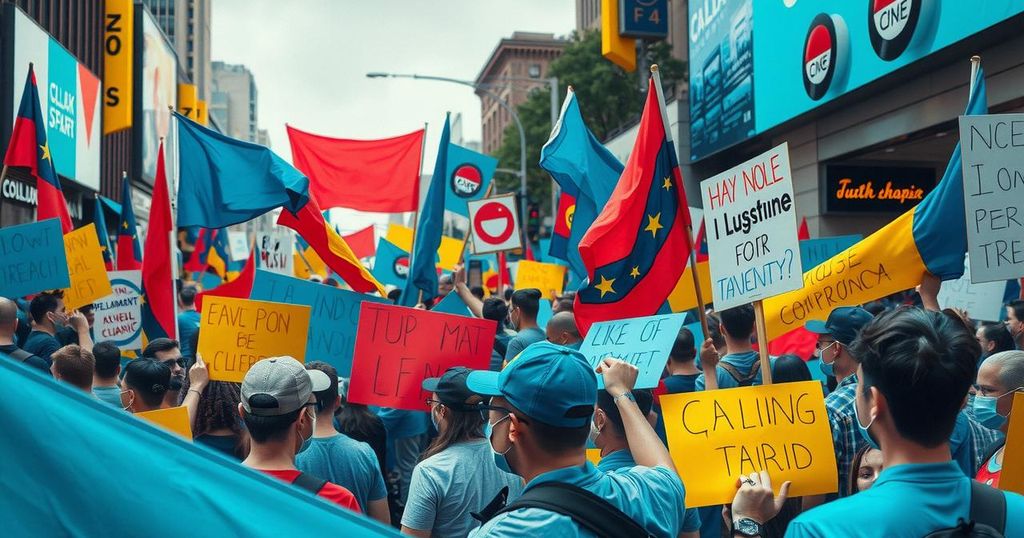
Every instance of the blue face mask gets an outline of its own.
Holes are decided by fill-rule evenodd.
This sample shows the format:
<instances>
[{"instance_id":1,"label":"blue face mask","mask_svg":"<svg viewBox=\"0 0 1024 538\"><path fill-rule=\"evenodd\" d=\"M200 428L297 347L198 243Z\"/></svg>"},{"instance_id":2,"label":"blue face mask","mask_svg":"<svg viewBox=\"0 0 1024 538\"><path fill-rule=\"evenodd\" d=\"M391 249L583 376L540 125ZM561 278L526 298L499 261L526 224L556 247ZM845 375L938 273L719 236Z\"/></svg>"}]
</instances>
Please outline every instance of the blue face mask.
<instances>
[{"instance_id":1,"label":"blue face mask","mask_svg":"<svg viewBox=\"0 0 1024 538\"><path fill-rule=\"evenodd\" d=\"M509 446L504 452L498 452L494 450L491 438L493 426L488 420L484 428L484 434L491 445L493 459L496 466L503 471L510 474L517 474L510 467L505 455L513 447Z\"/></svg>"},{"instance_id":2,"label":"blue face mask","mask_svg":"<svg viewBox=\"0 0 1024 538\"><path fill-rule=\"evenodd\" d=\"M876 417L873 417L867 425L862 425L856 403L854 405L854 413L858 428L861 436L870 447L876 450L882 450L878 443L874 440L869 431L870 426L872 425Z\"/></svg>"},{"instance_id":3,"label":"blue face mask","mask_svg":"<svg viewBox=\"0 0 1024 538\"><path fill-rule=\"evenodd\" d=\"M824 376L829 377L834 377L834 363L827 363L819 357L819 361L818 365L821 372Z\"/></svg>"},{"instance_id":4,"label":"blue face mask","mask_svg":"<svg viewBox=\"0 0 1024 538\"><path fill-rule=\"evenodd\" d=\"M997 410L997 404L999 399L1015 392L1020 388L1005 393L999 396L983 396L979 394L974 397L973 402L970 403L974 411L975 417L982 425L988 428L998 430L1006 423L1007 417L999 414Z\"/></svg>"}]
</instances>

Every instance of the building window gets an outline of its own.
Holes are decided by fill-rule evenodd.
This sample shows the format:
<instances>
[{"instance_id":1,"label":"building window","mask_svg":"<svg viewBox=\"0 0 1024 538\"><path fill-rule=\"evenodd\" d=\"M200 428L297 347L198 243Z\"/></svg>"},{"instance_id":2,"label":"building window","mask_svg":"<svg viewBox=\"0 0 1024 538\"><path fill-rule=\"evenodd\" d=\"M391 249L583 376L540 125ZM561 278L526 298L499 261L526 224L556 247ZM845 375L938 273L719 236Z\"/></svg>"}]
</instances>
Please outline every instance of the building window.
<instances>
[{"instance_id":1,"label":"building window","mask_svg":"<svg viewBox=\"0 0 1024 538\"><path fill-rule=\"evenodd\" d=\"M539 78L541 75L541 64L531 64L529 67L528 74L530 78Z\"/></svg>"}]
</instances>

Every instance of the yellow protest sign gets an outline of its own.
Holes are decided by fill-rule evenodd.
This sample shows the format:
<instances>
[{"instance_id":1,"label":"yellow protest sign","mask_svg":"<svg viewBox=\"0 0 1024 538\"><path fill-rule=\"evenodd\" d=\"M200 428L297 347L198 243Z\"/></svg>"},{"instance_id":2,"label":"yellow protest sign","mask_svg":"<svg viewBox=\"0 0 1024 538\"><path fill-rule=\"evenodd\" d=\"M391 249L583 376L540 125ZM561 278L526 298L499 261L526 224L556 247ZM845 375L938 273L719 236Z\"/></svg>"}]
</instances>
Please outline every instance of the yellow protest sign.
<instances>
[{"instance_id":1,"label":"yellow protest sign","mask_svg":"<svg viewBox=\"0 0 1024 538\"><path fill-rule=\"evenodd\" d=\"M999 489L1024 494L1024 393L1018 392L1014 394L1013 408L1017 412L1011 412L1009 418L1009 426L1004 447L1003 466L998 483Z\"/></svg>"},{"instance_id":2,"label":"yellow protest sign","mask_svg":"<svg viewBox=\"0 0 1024 538\"><path fill-rule=\"evenodd\" d=\"M211 296L204 299L201 315L198 348L208 365L211 380L235 382L241 382L252 364L264 358L279 356L291 356L300 362L304 362L311 311L310 306Z\"/></svg>"},{"instance_id":3,"label":"yellow protest sign","mask_svg":"<svg viewBox=\"0 0 1024 538\"><path fill-rule=\"evenodd\" d=\"M561 296L563 290L564 280L567 268L561 265L527 260L520 260L518 264L514 282L516 290L534 288L541 290L542 297L549 298L552 291Z\"/></svg>"},{"instance_id":4,"label":"yellow protest sign","mask_svg":"<svg viewBox=\"0 0 1024 538\"><path fill-rule=\"evenodd\" d=\"M796 497L837 492L837 471L831 434L820 383L809 381L667 395L660 397L670 452L686 488L686 507L697 507L732 503L740 475L767 470L776 489L786 480L792 481L790 496Z\"/></svg>"},{"instance_id":5,"label":"yellow protest sign","mask_svg":"<svg viewBox=\"0 0 1024 538\"><path fill-rule=\"evenodd\" d=\"M444 270L453 271L460 259L463 247L463 241L458 239L446 236L442 236L441 244L438 250L439 259L438 266ZM413 242L413 230L408 227L396 224L390 224L386 236L387 240L406 252L412 252Z\"/></svg>"},{"instance_id":6,"label":"yellow protest sign","mask_svg":"<svg viewBox=\"0 0 1024 538\"><path fill-rule=\"evenodd\" d=\"M193 438L187 408L183 406L136 413L135 416L143 419L168 431L179 435L191 441Z\"/></svg>"},{"instance_id":7,"label":"yellow protest sign","mask_svg":"<svg viewBox=\"0 0 1024 538\"><path fill-rule=\"evenodd\" d=\"M105 267L103 256L96 229L94 224L89 224L64 235L64 243L70 280L70 287L65 290L64 298L65 306L69 311L91 303L98 299L109 295L113 292Z\"/></svg>"},{"instance_id":8,"label":"yellow protest sign","mask_svg":"<svg viewBox=\"0 0 1024 538\"><path fill-rule=\"evenodd\" d=\"M669 306L673 312L683 312L697 307L697 301L691 269L688 265L668 298ZM697 262L698 277L703 295L702 296L706 304L710 304L712 300L710 270L708 261Z\"/></svg>"}]
</instances>

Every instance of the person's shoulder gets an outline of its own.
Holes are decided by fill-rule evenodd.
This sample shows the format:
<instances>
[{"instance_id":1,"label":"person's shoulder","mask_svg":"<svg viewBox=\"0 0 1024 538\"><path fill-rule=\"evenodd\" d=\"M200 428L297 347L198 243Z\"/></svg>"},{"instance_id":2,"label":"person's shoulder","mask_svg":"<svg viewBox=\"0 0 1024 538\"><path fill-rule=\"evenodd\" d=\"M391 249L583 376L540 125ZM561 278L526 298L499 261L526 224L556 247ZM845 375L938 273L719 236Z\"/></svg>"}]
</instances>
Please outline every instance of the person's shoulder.
<instances>
[{"instance_id":1,"label":"person's shoulder","mask_svg":"<svg viewBox=\"0 0 1024 538\"><path fill-rule=\"evenodd\" d=\"M318 493L318 495L344 507L359 511L359 507L358 502L352 492L344 487L328 481L324 485Z\"/></svg>"},{"instance_id":2,"label":"person's shoulder","mask_svg":"<svg viewBox=\"0 0 1024 538\"><path fill-rule=\"evenodd\" d=\"M516 538L531 538L538 535L538 529L543 529L543 535L564 538L568 537L581 536L580 528L569 517L546 510L535 508L523 508L501 514L491 519L474 532L468 535L472 538L495 537Z\"/></svg>"},{"instance_id":3,"label":"person's shoulder","mask_svg":"<svg viewBox=\"0 0 1024 538\"><path fill-rule=\"evenodd\" d=\"M637 465L635 466L618 469L613 473L606 473L605 477L620 482L628 480L634 483L638 489L645 491L659 498L675 495L681 501L686 494L681 480L677 473L664 466L649 467Z\"/></svg>"}]
</instances>

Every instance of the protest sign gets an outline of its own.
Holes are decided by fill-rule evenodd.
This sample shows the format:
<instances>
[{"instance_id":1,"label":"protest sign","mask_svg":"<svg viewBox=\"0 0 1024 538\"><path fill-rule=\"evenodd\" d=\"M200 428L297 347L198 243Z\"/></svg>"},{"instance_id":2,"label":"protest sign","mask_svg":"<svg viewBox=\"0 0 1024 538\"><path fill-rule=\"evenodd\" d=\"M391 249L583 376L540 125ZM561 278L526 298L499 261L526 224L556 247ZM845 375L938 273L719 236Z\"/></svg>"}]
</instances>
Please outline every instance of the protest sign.
<instances>
[{"instance_id":1,"label":"protest sign","mask_svg":"<svg viewBox=\"0 0 1024 538\"><path fill-rule=\"evenodd\" d=\"M259 249L260 268L280 274L290 276L294 274L294 263L293 248L294 240L292 230L282 228L269 232L263 232L257 235L256 245Z\"/></svg>"},{"instance_id":2,"label":"protest sign","mask_svg":"<svg viewBox=\"0 0 1024 538\"><path fill-rule=\"evenodd\" d=\"M549 297L552 292L560 296L563 292L564 280L567 268L562 265L525 260L520 260L517 264L514 281L516 290L535 288L540 290L542 297Z\"/></svg>"},{"instance_id":3,"label":"protest sign","mask_svg":"<svg viewBox=\"0 0 1024 538\"><path fill-rule=\"evenodd\" d=\"M444 270L453 271L456 265L460 263L460 259L463 248L463 241L458 239L442 235L440 247L438 249L439 260L437 266ZM411 228L396 224L390 224L385 238L400 249L409 252L412 250L413 238L413 232Z\"/></svg>"},{"instance_id":4,"label":"protest sign","mask_svg":"<svg viewBox=\"0 0 1024 538\"><path fill-rule=\"evenodd\" d=\"M679 474L686 486L686 507L697 507L731 503L736 491L737 480L741 475L763 470L770 472L775 490L785 481L793 481L789 494L794 497L837 492L837 470L831 433L820 382L808 381L665 395L660 397L669 448Z\"/></svg>"},{"instance_id":5,"label":"protest sign","mask_svg":"<svg viewBox=\"0 0 1024 538\"><path fill-rule=\"evenodd\" d=\"M961 116L959 120L961 146L968 252L972 266L972 282L977 283L1016 278L1024 275L1024 114Z\"/></svg>"},{"instance_id":6,"label":"protest sign","mask_svg":"<svg viewBox=\"0 0 1024 538\"><path fill-rule=\"evenodd\" d=\"M441 376L449 367L463 366L475 369L488 369L496 328L494 321L459 316L396 306L364 302L361 306L348 399L353 402L408 410L429 411L425 399L431 395L421 389L422 379Z\"/></svg>"},{"instance_id":7,"label":"protest sign","mask_svg":"<svg viewBox=\"0 0 1024 538\"><path fill-rule=\"evenodd\" d=\"M433 307L430 311L445 313L455 315L472 317L472 314L468 307L458 294L452 290Z\"/></svg>"},{"instance_id":8,"label":"protest sign","mask_svg":"<svg viewBox=\"0 0 1024 538\"><path fill-rule=\"evenodd\" d=\"M94 224L88 224L64 235L64 244L70 281L69 287L65 289L64 299L65 307L70 311L91 303L98 299L111 294L112 290L106 271L103 256Z\"/></svg>"},{"instance_id":9,"label":"protest sign","mask_svg":"<svg viewBox=\"0 0 1024 538\"><path fill-rule=\"evenodd\" d=\"M257 270L254 279L250 299L297 305L311 306L308 335L305 350L306 361L320 360L333 365L342 377L350 376L360 302L388 303L387 299L307 281L262 270Z\"/></svg>"},{"instance_id":10,"label":"protest sign","mask_svg":"<svg viewBox=\"0 0 1024 538\"><path fill-rule=\"evenodd\" d=\"M241 231L229 231L228 234L229 250L229 254L232 260L230 261L244 261L248 259L249 255L249 244L247 234Z\"/></svg>"},{"instance_id":11,"label":"protest sign","mask_svg":"<svg viewBox=\"0 0 1024 538\"><path fill-rule=\"evenodd\" d=\"M801 264L803 268L809 269L813 268L830 259L837 254L850 247L862 240L863 236L859 234L846 235L800 240L799 243Z\"/></svg>"},{"instance_id":12,"label":"protest sign","mask_svg":"<svg viewBox=\"0 0 1024 538\"><path fill-rule=\"evenodd\" d=\"M46 290L67 288L70 284L67 259L59 219L48 219L43 221L0 228L0 296L13 299Z\"/></svg>"},{"instance_id":13,"label":"protest sign","mask_svg":"<svg viewBox=\"0 0 1024 538\"><path fill-rule=\"evenodd\" d=\"M168 408L136 413L135 416L151 423L168 431L179 435L191 441L193 438L187 408L182 406Z\"/></svg>"},{"instance_id":14,"label":"protest sign","mask_svg":"<svg viewBox=\"0 0 1024 538\"><path fill-rule=\"evenodd\" d=\"M1000 475L998 487L1005 491L1011 491L1024 495L1024 412L1010 413L1006 442L1004 446L1003 467ZM1024 410L1024 393L1018 392L1013 395L1013 409Z\"/></svg>"},{"instance_id":15,"label":"protest sign","mask_svg":"<svg viewBox=\"0 0 1024 538\"><path fill-rule=\"evenodd\" d=\"M605 357L612 357L628 362L639 369L636 385L640 389L656 387L665 368L667 358L677 335L684 322L685 313L670 314L599 322L592 325L580 347L580 351L595 369ZM598 388L604 388L603 376L598 376Z\"/></svg>"},{"instance_id":16,"label":"protest sign","mask_svg":"<svg viewBox=\"0 0 1024 538\"><path fill-rule=\"evenodd\" d=\"M468 202L469 217L473 251L476 255L522 248L516 205L516 198L514 194L507 194Z\"/></svg>"},{"instance_id":17,"label":"protest sign","mask_svg":"<svg viewBox=\"0 0 1024 538\"><path fill-rule=\"evenodd\" d=\"M965 310L972 319L986 321L1000 321L1004 310L1003 300L1007 284L1004 280L972 284L970 256L966 258L964 274L959 279L943 282L937 297L939 304L944 308L955 308Z\"/></svg>"},{"instance_id":18,"label":"protest sign","mask_svg":"<svg viewBox=\"0 0 1024 538\"><path fill-rule=\"evenodd\" d=\"M538 308L537 323L539 328L545 330L548 322L553 315L553 310L551 301L543 298L539 301Z\"/></svg>"},{"instance_id":19,"label":"protest sign","mask_svg":"<svg viewBox=\"0 0 1024 538\"><path fill-rule=\"evenodd\" d=\"M701 186L714 301L717 310L722 310L770 297L802 286L802 266L799 259L799 245L797 237L797 224L787 142L722 173L702 182Z\"/></svg>"},{"instance_id":20,"label":"protest sign","mask_svg":"<svg viewBox=\"0 0 1024 538\"><path fill-rule=\"evenodd\" d=\"M122 350L142 350L141 297L141 270L131 271L113 271L108 273L113 293L94 302L94 321L93 332L97 342L108 341L116 345Z\"/></svg>"},{"instance_id":21,"label":"protest sign","mask_svg":"<svg viewBox=\"0 0 1024 538\"><path fill-rule=\"evenodd\" d=\"M198 348L208 365L211 380L220 381L241 382L252 364L264 358L279 356L290 356L301 362L305 360L306 346L311 314L311 306L276 303L214 296L204 298L200 321Z\"/></svg>"}]
</instances>

